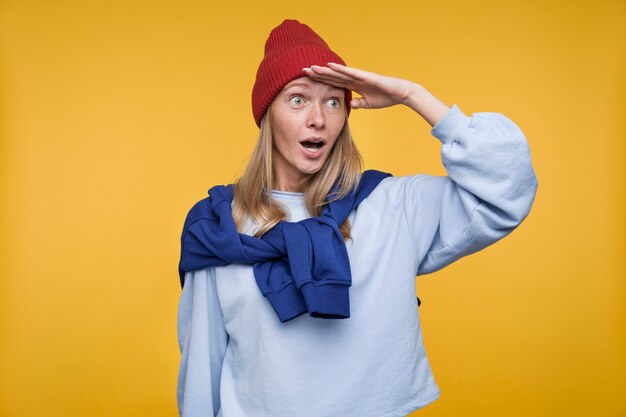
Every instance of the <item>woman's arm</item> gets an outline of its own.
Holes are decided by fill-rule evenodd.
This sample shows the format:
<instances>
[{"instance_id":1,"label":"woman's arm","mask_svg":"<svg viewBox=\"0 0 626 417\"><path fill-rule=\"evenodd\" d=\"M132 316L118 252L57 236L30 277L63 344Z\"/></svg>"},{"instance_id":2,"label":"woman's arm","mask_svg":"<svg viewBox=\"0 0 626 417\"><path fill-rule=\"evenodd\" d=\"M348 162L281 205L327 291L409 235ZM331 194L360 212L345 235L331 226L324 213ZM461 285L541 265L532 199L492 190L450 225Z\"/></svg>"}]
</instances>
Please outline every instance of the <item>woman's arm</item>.
<instances>
[{"instance_id":1,"label":"woman's arm","mask_svg":"<svg viewBox=\"0 0 626 417\"><path fill-rule=\"evenodd\" d=\"M403 103L418 113L433 127L447 114L450 109L450 107L443 103L422 86L418 84L414 84L414 88L409 90L407 97Z\"/></svg>"},{"instance_id":2,"label":"woman's arm","mask_svg":"<svg viewBox=\"0 0 626 417\"><path fill-rule=\"evenodd\" d=\"M431 134L441 142L441 157L448 176L418 175L407 177L403 189L403 200L405 204L405 215L419 258L418 275L434 272L463 257L489 246L510 233L527 217L535 198L538 182L531 162L529 146L521 129L510 119L501 113L491 112L478 112L468 116L455 104L431 130Z\"/></svg>"},{"instance_id":3,"label":"woman's arm","mask_svg":"<svg viewBox=\"0 0 626 417\"><path fill-rule=\"evenodd\" d=\"M525 136L517 125L503 114L491 112L482 112L467 116L455 105L448 107L419 85L409 81L330 63L328 67L313 67L305 70L306 74L323 82L353 90L362 95L351 101L352 108L380 108L400 104L407 105L419 114L432 126L431 134L442 142L441 157L448 176L416 175L402 178L402 188L398 196L405 204L404 214L419 258L418 274L426 274L442 268L456 260L479 250L499 240L517 227L528 214L535 197L538 184L531 162L530 151Z\"/></svg>"}]
</instances>

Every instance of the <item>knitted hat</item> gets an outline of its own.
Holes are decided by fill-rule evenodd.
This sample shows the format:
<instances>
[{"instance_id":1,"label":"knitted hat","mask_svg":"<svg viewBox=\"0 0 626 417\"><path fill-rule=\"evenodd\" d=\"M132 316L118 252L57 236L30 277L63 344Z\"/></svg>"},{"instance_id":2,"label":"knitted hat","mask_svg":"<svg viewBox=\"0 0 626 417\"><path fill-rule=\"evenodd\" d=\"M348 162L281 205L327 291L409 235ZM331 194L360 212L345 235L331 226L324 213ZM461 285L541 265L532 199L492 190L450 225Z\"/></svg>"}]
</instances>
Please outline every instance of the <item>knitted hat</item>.
<instances>
[{"instance_id":1,"label":"knitted hat","mask_svg":"<svg viewBox=\"0 0 626 417\"><path fill-rule=\"evenodd\" d=\"M265 55L257 70L256 79L252 93L252 108L256 124L260 127L261 120L273 100L287 83L295 79L306 75L302 68L313 65L326 66L329 61L345 65L344 61L330 49L325 41L308 26L296 20L286 19L278 26L272 30L265 44ZM349 89L345 89L345 105L349 116L352 93Z\"/></svg>"}]
</instances>

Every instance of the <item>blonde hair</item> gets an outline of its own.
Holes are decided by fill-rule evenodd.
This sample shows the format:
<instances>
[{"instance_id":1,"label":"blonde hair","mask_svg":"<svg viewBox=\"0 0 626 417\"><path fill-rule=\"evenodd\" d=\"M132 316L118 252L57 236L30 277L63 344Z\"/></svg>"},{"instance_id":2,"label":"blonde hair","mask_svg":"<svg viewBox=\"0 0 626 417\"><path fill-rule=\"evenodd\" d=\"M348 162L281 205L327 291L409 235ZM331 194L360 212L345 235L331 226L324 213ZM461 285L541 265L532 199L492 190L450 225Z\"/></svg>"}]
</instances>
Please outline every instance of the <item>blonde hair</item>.
<instances>
[{"instance_id":1,"label":"blonde hair","mask_svg":"<svg viewBox=\"0 0 626 417\"><path fill-rule=\"evenodd\" d=\"M281 206L272 200L271 193L274 184L272 158L273 150L271 104L262 119L257 142L242 176L235 181L233 193L233 216L238 232L243 233L245 219L250 217L258 226L254 234L255 238L261 236L287 217ZM329 202L343 198L356 188L359 182L363 165L363 160L351 136L347 117L335 144L323 166L317 173L307 176L297 186L297 191L304 193L306 208L313 217L321 215L324 206ZM350 224L347 218L339 227L345 242L350 238ZM337 191L329 196L330 190L336 185ZM328 195L330 201L325 201Z\"/></svg>"}]
</instances>

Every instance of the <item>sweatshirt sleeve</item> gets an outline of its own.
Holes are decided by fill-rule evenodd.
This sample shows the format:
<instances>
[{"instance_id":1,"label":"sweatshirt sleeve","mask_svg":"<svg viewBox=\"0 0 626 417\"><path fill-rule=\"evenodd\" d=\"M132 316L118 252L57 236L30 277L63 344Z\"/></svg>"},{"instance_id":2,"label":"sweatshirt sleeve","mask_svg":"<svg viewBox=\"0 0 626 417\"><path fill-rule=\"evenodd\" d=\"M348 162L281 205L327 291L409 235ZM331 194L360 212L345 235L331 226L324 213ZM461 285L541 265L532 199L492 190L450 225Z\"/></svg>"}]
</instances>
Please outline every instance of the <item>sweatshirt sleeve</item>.
<instances>
[{"instance_id":1,"label":"sweatshirt sleeve","mask_svg":"<svg viewBox=\"0 0 626 417\"><path fill-rule=\"evenodd\" d=\"M513 231L528 215L536 194L538 183L531 161L529 147L525 136L517 125L503 114L491 112L479 112L467 117L455 103L448 112L431 130L431 134L441 141L441 157L448 176L419 175L406 177L405 186L405 215L418 256L419 264L417 275L432 273L463 257L487 247Z\"/></svg>"},{"instance_id":2,"label":"sweatshirt sleeve","mask_svg":"<svg viewBox=\"0 0 626 417\"><path fill-rule=\"evenodd\" d=\"M187 272L178 310L178 336L179 348L182 355L179 370L177 388L177 400L179 415L183 417L216 417L220 410L220 384L222 365L229 339L223 323L223 316L217 295L214 268L210 267L202 270Z\"/></svg>"}]
</instances>

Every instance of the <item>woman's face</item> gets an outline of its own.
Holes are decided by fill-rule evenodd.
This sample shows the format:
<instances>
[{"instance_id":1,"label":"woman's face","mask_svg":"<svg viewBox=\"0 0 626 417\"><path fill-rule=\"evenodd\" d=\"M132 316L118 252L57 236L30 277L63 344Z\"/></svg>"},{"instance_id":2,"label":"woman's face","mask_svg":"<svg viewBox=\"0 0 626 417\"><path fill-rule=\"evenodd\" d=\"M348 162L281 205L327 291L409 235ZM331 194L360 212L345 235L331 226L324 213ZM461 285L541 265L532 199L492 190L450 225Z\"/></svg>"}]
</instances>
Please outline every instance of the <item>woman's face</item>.
<instances>
[{"instance_id":1,"label":"woman's face","mask_svg":"<svg viewBox=\"0 0 626 417\"><path fill-rule=\"evenodd\" d=\"M304 76L288 83L273 101L271 108L272 115L273 151L272 157L275 181L274 188L285 191L295 191L295 185L305 177L319 171L328 157L344 125L346 117L345 98L345 89L322 83Z\"/></svg>"}]
</instances>

